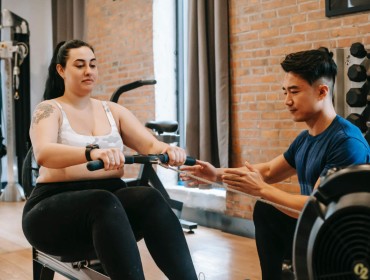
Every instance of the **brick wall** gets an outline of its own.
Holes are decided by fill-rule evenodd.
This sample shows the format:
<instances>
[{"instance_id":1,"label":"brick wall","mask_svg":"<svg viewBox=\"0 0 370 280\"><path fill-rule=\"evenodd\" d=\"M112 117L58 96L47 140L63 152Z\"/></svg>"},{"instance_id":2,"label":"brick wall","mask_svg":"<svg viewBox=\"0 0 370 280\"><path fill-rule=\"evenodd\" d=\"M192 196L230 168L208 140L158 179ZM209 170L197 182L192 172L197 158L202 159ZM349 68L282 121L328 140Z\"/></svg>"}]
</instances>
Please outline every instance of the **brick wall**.
<instances>
[{"instance_id":1,"label":"brick wall","mask_svg":"<svg viewBox=\"0 0 370 280\"><path fill-rule=\"evenodd\" d=\"M370 13L366 12L332 18L325 18L325 0L229 0L231 91L231 135L232 143L231 152L232 166L241 166L245 160L255 163L269 160L285 151L292 140L306 126L292 122L290 115L285 109L281 87L283 73L279 64L287 53L324 46L330 49L350 47L353 42L361 42L370 49ZM154 77L153 61L152 24L152 0L86 0L87 24L87 40L95 47L99 65L100 85L95 94L99 98L107 99L118 86L139 79ZM149 86L122 95L120 103L132 110L142 123L155 117L154 101L154 88ZM229 215L246 218L251 218L253 203L248 197L227 193L227 211ZM297 178L293 177L277 186L287 191L293 192L297 191Z\"/></svg>"},{"instance_id":2,"label":"brick wall","mask_svg":"<svg viewBox=\"0 0 370 280\"><path fill-rule=\"evenodd\" d=\"M247 160L252 163L267 161L284 152L294 137L306 126L293 122L283 103L284 96L281 89L283 74L280 63L287 53L324 46L330 49L350 47L353 42L361 42L370 49L370 12L366 12L332 18L325 17L325 0L229 0L230 49L232 106L231 111L232 166L240 166ZM253 201L245 197L241 197L229 193L227 197L227 207L229 215L250 218L253 207ZM276 185L286 191L295 192L298 186L296 177Z\"/></svg>"},{"instance_id":3,"label":"brick wall","mask_svg":"<svg viewBox=\"0 0 370 280\"><path fill-rule=\"evenodd\" d=\"M154 78L153 47L152 36L153 38L152 17L152 0L127 0L123 1L103 0L86 0L86 41L93 45L98 60L99 80L99 85L94 94L96 98L103 99L109 99L113 92L120 86L137 80ZM143 124L147 121L154 119L155 115L154 86L144 86L131 91L126 92L121 95L119 102L134 113ZM128 166L124 169L127 177L134 177L137 172L137 166ZM127 149L126 153L132 152Z\"/></svg>"}]
</instances>

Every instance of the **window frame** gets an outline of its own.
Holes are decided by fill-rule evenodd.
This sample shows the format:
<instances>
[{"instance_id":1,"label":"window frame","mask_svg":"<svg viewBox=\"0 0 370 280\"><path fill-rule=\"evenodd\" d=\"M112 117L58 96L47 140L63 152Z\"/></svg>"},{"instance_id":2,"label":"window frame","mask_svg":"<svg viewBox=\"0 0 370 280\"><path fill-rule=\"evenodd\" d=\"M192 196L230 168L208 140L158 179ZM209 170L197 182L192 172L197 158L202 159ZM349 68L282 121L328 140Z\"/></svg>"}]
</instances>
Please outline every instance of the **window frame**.
<instances>
[{"instance_id":1,"label":"window frame","mask_svg":"<svg viewBox=\"0 0 370 280\"><path fill-rule=\"evenodd\" d=\"M370 3L362 5L363 4L357 5L359 6L340 8L332 8L332 1L334 0L325 0L325 11L326 17L331 17L335 16L342 15L350 14L360 12L370 10Z\"/></svg>"}]
</instances>

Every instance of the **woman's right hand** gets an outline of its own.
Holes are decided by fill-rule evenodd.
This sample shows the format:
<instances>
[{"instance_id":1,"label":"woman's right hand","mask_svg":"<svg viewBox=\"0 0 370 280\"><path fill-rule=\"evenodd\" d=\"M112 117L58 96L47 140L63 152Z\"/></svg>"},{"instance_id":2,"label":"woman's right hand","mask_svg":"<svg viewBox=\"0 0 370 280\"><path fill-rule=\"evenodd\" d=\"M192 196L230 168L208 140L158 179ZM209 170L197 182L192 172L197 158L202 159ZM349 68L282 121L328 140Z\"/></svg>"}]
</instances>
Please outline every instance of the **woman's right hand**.
<instances>
[{"instance_id":1,"label":"woman's right hand","mask_svg":"<svg viewBox=\"0 0 370 280\"><path fill-rule=\"evenodd\" d=\"M205 183L190 177L186 175L188 174L193 175L213 182L217 181L217 169L212 165L210 163L199 160L196 160L196 165L192 166L182 166L179 170L187 172L185 173L180 173L180 179L187 182L189 186L196 186L200 184Z\"/></svg>"},{"instance_id":2,"label":"woman's right hand","mask_svg":"<svg viewBox=\"0 0 370 280\"><path fill-rule=\"evenodd\" d=\"M120 149L116 148L106 148L108 149L102 148L104 149L98 148L100 149L95 149L91 150L90 155L93 160L99 160L103 161L105 170L118 170L124 167L125 158L124 155Z\"/></svg>"}]
</instances>

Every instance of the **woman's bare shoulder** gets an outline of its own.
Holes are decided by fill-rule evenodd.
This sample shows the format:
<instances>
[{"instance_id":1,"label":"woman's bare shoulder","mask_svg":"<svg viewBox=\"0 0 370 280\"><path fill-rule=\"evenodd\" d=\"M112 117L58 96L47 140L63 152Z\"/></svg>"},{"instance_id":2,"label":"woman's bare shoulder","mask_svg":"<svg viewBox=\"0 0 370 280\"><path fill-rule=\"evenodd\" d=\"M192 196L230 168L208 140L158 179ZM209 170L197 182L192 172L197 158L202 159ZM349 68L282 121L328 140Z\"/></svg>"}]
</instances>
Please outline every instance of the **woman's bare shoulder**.
<instances>
[{"instance_id":1,"label":"woman's bare shoulder","mask_svg":"<svg viewBox=\"0 0 370 280\"><path fill-rule=\"evenodd\" d=\"M50 117L51 116L57 114L55 115L59 116L59 111L57 106L56 103L51 100L46 100L41 102L36 106L36 107L34 111L32 120L32 124L37 124L42 120Z\"/></svg>"},{"instance_id":2,"label":"woman's bare shoulder","mask_svg":"<svg viewBox=\"0 0 370 280\"><path fill-rule=\"evenodd\" d=\"M107 101L108 106L113 113L116 114L125 114L130 113L130 112L126 107L122 105L111 101Z\"/></svg>"}]
</instances>

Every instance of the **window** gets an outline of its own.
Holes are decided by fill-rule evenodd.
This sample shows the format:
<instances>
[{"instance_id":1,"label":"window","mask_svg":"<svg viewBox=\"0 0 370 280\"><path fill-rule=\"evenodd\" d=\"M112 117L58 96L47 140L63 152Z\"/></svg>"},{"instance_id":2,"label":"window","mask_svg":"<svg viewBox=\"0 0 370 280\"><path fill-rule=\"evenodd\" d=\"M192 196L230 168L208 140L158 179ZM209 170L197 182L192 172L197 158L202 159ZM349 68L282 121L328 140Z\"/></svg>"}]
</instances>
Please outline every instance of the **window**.
<instances>
[{"instance_id":1,"label":"window","mask_svg":"<svg viewBox=\"0 0 370 280\"><path fill-rule=\"evenodd\" d=\"M186 57L187 25L185 21L187 18L187 0L155 0L153 3L153 41L154 63L154 72L157 83L155 86L155 116L156 120L173 120L179 123L180 142L178 145L185 148L185 137L186 87L185 82L187 78L186 73ZM164 184L177 184L178 177L176 173L170 170L160 170L164 168L159 168L159 175Z\"/></svg>"}]
</instances>

